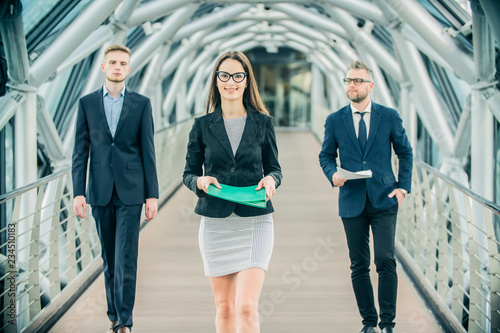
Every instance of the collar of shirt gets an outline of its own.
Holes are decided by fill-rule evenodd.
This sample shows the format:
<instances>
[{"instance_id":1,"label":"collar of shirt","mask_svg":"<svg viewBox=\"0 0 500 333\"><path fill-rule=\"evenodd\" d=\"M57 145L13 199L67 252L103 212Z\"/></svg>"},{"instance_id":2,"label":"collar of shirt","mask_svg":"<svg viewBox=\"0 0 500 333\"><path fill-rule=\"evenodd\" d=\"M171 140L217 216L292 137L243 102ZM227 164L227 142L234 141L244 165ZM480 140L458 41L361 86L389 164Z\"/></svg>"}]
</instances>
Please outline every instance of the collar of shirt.
<instances>
[{"instance_id":1,"label":"collar of shirt","mask_svg":"<svg viewBox=\"0 0 500 333\"><path fill-rule=\"evenodd\" d=\"M362 111L363 113L367 112L366 113L372 112L371 111L372 104L371 99L368 104L365 109L365 110ZM360 111L362 110L358 110L353 106L352 102L350 103L351 111L354 115L355 112L362 112Z\"/></svg>"},{"instance_id":2,"label":"collar of shirt","mask_svg":"<svg viewBox=\"0 0 500 333\"><path fill-rule=\"evenodd\" d=\"M105 83L103 86L103 97L110 96L108 97L113 98L109 95L109 91L107 89ZM117 98L124 97L125 91L125 85L120 92L119 97Z\"/></svg>"}]
</instances>

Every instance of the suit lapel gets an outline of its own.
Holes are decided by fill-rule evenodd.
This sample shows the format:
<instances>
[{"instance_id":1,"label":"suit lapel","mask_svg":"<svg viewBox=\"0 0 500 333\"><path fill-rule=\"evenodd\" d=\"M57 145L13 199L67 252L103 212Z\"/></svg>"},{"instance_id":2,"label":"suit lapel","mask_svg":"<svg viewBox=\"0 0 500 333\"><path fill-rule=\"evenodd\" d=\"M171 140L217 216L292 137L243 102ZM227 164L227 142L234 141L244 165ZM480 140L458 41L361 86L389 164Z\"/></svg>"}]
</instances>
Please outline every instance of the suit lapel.
<instances>
[{"instance_id":1,"label":"suit lapel","mask_svg":"<svg viewBox=\"0 0 500 333\"><path fill-rule=\"evenodd\" d=\"M351 110L350 105L349 105L345 107L343 116L342 117L347 130L348 137L350 138L353 144L361 155L363 155L359 142L356 135L354 125L353 118Z\"/></svg>"},{"instance_id":2,"label":"suit lapel","mask_svg":"<svg viewBox=\"0 0 500 333\"><path fill-rule=\"evenodd\" d=\"M371 112L370 119L370 126L369 130L367 143L365 149L365 153L369 150L371 146L374 141L380 121L381 115L380 111L376 105L376 104L372 102Z\"/></svg>"},{"instance_id":3,"label":"suit lapel","mask_svg":"<svg viewBox=\"0 0 500 333\"><path fill-rule=\"evenodd\" d=\"M100 125L106 134L111 138L112 138L112 136L106 116L104 108L103 97L103 90L102 88L98 90L97 90L95 94L95 103L97 111L97 113L101 116L102 120L99 121L99 127Z\"/></svg>"},{"instance_id":4,"label":"suit lapel","mask_svg":"<svg viewBox=\"0 0 500 333\"><path fill-rule=\"evenodd\" d=\"M241 157L250 146L260 132L261 131L261 127L258 121L257 112L251 109L247 109L247 120L245 126L240 143L237 149L235 156L236 161Z\"/></svg>"},{"instance_id":5,"label":"suit lapel","mask_svg":"<svg viewBox=\"0 0 500 333\"><path fill-rule=\"evenodd\" d=\"M115 133L115 137L117 136L123 124L129 115L131 108L132 101L133 97L132 92L127 88L125 88L124 100L119 120Z\"/></svg>"},{"instance_id":6,"label":"suit lapel","mask_svg":"<svg viewBox=\"0 0 500 333\"><path fill-rule=\"evenodd\" d=\"M224 124L222 117L222 111L220 107L213 111L212 118L212 124L210 125L210 129L214 135L220 143L231 157L231 159L235 159L234 158L231 146Z\"/></svg>"}]
</instances>

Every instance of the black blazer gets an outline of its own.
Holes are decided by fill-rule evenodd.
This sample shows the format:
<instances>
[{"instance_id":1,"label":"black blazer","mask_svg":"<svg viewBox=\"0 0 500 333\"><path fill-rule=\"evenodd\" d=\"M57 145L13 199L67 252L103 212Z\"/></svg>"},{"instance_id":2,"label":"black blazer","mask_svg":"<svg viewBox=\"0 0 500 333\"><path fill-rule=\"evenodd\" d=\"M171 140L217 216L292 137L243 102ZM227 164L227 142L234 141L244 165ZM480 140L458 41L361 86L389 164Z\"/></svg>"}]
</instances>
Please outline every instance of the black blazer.
<instances>
[{"instance_id":1,"label":"black blazer","mask_svg":"<svg viewBox=\"0 0 500 333\"><path fill-rule=\"evenodd\" d=\"M126 88L122 110L114 138L112 136L106 118L103 102L103 88L81 98L79 102L76 124L72 168L72 175L74 196L86 195L87 166L90 155L90 163L88 185L86 200L88 204L100 206L105 205L110 201L114 185L121 201L128 205L143 204L147 198L158 198L159 194L155 159L154 134L152 111L150 100L146 97Z\"/></svg>"},{"instance_id":2,"label":"black blazer","mask_svg":"<svg viewBox=\"0 0 500 333\"><path fill-rule=\"evenodd\" d=\"M196 118L189 136L189 141L187 149L186 162L183 178L184 184L195 193L199 198L194 212L202 216L222 218L228 216L234 212L240 216L246 217L266 214L274 211L271 201L269 200L265 209L238 204L210 196L197 188L197 178L204 175L215 177L221 183L239 187L255 185L265 176L271 175L276 182L276 188L280 185L282 177L281 169L278 159L278 153L274 128L271 117L251 109L247 109L247 118L241 141L235 155L233 154L222 116L222 111L220 107L213 112L200 117Z\"/></svg>"}]
</instances>

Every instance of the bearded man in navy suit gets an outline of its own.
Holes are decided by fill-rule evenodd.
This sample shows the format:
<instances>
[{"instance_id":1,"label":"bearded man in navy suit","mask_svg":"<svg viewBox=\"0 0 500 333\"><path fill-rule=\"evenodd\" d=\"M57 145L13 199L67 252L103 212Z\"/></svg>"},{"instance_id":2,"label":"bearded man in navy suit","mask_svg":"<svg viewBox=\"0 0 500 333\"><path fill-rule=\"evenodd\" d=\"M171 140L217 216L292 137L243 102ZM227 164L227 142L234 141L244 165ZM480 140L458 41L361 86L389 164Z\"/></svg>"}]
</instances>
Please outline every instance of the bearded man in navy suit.
<instances>
[{"instance_id":1,"label":"bearded man in navy suit","mask_svg":"<svg viewBox=\"0 0 500 333\"><path fill-rule=\"evenodd\" d=\"M363 319L363 328L361 333L370 333L377 332L377 323L384 333L392 333L396 311L397 279L395 253L395 233L398 207L411 188L413 153L399 114L396 110L372 102L369 95L374 85L372 70L361 61L355 61L350 67L344 80L346 87L346 94L351 103L326 118L324 139L319 158L321 166L326 176L333 186L339 187L339 213L344 225L351 263L351 278L359 311ZM375 260L378 276L378 300L380 311L380 322L375 306L372 286L369 273L370 259L369 236L370 227L373 235ZM340 157L341 168L355 172L365 170L372 170L372 177L367 179L347 180L339 176L336 158ZM397 180L393 172L391 162L392 148L400 161Z\"/></svg>"},{"instance_id":2,"label":"bearded man in navy suit","mask_svg":"<svg viewBox=\"0 0 500 333\"><path fill-rule=\"evenodd\" d=\"M157 200L159 193L155 157L153 120L151 104L149 99L125 87L125 80L130 71L130 50L122 45L111 45L104 52L104 62L101 67L107 78L104 86L92 93L81 98L79 102L76 125L76 131L73 155L72 172L75 215L85 219L87 203L91 205L101 245L107 302L107 313L111 323L107 333L115 332L124 333L130 332L133 323L132 312L135 300L139 232L141 211L145 202L145 220L152 220L158 211ZM89 165L88 185L86 189L87 165Z\"/></svg>"}]
</instances>

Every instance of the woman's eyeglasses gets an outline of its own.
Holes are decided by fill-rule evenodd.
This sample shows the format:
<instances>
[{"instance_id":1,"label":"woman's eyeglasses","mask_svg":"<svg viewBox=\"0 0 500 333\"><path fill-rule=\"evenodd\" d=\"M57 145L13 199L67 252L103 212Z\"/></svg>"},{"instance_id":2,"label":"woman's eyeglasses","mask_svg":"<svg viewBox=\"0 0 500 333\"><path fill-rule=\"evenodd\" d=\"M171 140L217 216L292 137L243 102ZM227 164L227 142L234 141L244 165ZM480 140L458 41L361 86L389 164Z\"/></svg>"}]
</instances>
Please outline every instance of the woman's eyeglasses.
<instances>
[{"instance_id":1,"label":"woman's eyeglasses","mask_svg":"<svg viewBox=\"0 0 500 333\"><path fill-rule=\"evenodd\" d=\"M229 81L230 78L233 78L233 81L237 83L238 83L242 82L245 78L247 74L248 73L243 72L239 72L231 74L228 73L223 71L216 71L217 77L218 77L220 81L225 82Z\"/></svg>"},{"instance_id":2,"label":"woman's eyeglasses","mask_svg":"<svg viewBox=\"0 0 500 333\"><path fill-rule=\"evenodd\" d=\"M351 82L354 82L355 85L358 86L365 82L371 82L371 81L359 78L353 78L355 79L348 78L344 78L343 80L344 84L348 86L349 84L350 86Z\"/></svg>"}]
</instances>

